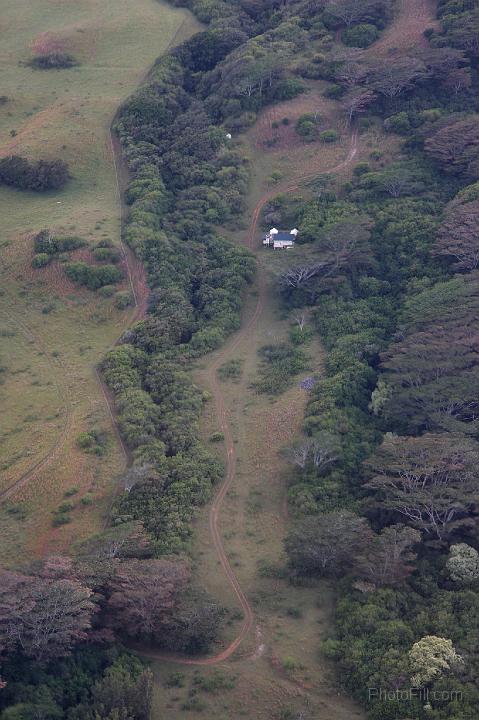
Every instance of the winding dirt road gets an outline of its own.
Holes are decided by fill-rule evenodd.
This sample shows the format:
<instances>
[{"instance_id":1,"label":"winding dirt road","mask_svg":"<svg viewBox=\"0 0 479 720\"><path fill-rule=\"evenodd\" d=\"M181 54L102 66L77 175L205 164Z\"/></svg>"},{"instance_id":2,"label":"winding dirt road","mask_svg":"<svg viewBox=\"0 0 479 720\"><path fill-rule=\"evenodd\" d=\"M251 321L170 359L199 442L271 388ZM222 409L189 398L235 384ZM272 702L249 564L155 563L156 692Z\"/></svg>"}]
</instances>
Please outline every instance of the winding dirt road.
<instances>
[{"instance_id":1,"label":"winding dirt road","mask_svg":"<svg viewBox=\"0 0 479 720\"><path fill-rule=\"evenodd\" d=\"M220 513L224 500L236 477L236 453L231 428L229 424L221 386L218 380L217 369L233 355L240 345L247 341L251 333L255 329L264 308L267 290L261 256L257 255L257 285L258 293L257 302L252 315L237 334L233 336L209 367L208 374L208 384L213 397L218 424L225 438L226 462L226 471L225 478L218 490L212 503L209 515L209 527L213 545L228 581L234 592L245 617L237 637L224 649L215 655L204 658L188 658L141 648L141 654L146 657L158 660L172 661L185 665L215 665L228 659L238 648L251 631L254 621L253 610L239 582L226 554L220 529ZM298 190L301 183L317 175L318 171L298 177L292 184L280 186L262 196L255 207L247 239L247 246L254 251L258 244L257 232L259 219L264 206L274 197L280 193L292 193ZM351 133L349 150L345 159L334 167L324 170L322 174L330 174L340 172L352 162L357 153L358 135L354 128Z\"/></svg>"}]
</instances>

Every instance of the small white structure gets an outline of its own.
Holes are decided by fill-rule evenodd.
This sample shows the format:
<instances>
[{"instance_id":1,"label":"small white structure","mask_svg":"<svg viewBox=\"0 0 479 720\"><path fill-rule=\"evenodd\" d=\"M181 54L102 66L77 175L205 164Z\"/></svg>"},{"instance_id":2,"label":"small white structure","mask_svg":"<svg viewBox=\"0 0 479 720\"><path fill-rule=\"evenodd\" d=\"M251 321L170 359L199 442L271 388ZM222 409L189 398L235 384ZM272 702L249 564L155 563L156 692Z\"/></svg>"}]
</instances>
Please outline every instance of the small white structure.
<instances>
[{"instance_id":1,"label":"small white structure","mask_svg":"<svg viewBox=\"0 0 479 720\"><path fill-rule=\"evenodd\" d=\"M289 249L293 247L295 243L298 234L298 230L294 229L290 231L280 231L273 227L263 238L263 245L277 249Z\"/></svg>"}]
</instances>

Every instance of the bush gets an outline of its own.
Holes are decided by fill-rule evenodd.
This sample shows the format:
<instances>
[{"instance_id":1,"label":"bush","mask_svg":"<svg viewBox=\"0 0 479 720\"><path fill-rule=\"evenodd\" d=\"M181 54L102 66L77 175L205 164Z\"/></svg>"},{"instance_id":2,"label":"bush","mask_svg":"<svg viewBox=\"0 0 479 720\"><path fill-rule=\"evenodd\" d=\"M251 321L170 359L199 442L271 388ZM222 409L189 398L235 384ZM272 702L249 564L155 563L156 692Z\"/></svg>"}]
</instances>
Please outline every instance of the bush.
<instances>
[{"instance_id":1,"label":"bush","mask_svg":"<svg viewBox=\"0 0 479 720\"><path fill-rule=\"evenodd\" d=\"M261 363L259 371L260 379L252 385L257 392L275 395L279 394L285 390L290 384L292 378L306 368L306 355L298 348L286 343L275 345L270 345L264 346L258 351L261 358Z\"/></svg>"},{"instance_id":2,"label":"bush","mask_svg":"<svg viewBox=\"0 0 479 720\"><path fill-rule=\"evenodd\" d=\"M96 266L80 261L77 262L70 262L65 265L65 272L67 277L81 285L83 285L92 290L96 290L106 285L110 285L119 282L123 277L123 273L121 269L113 265Z\"/></svg>"},{"instance_id":3,"label":"bush","mask_svg":"<svg viewBox=\"0 0 479 720\"><path fill-rule=\"evenodd\" d=\"M34 238L34 253L47 253L50 255L55 255L61 253L65 253L83 247L87 244L85 240L76 236L58 237L50 229L44 229L37 233Z\"/></svg>"},{"instance_id":4,"label":"bush","mask_svg":"<svg viewBox=\"0 0 479 720\"><path fill-rule=\"evenodd\" d=\"M77 444L79 448L90 454L103 455L106 450L108 439L107 433L99 429L94 429L90 431L80 433L77 439Z\"/></svg>"},{"instance_id":5,"label":"bush","mask_svg":"<svg viewBox=\"0 0 479 720\"><path fill-rule=\"evenodd\" d=\"M51 190L57 190L63 188L69 178L68 164L61 160L41 160L31 163L25 158L18 156L10 156L0 160L0 184L4 184L19 189L40 192Z\"/></svg>"},{"instance_id":6,"label":"bush","mask_svg":"<svg viewBox=\"0 0 479 720\"><path fill-rule=\"evenodd\" d=\"M343 30L342 39L345 44L351 47L356 47L365 48L369 46L377 39L379 34L376 26L368 23L364 23Z\"/></svg>"},{"instance_id":7,"label":"bush","mask_svg":"<svg viewBox=\"0 0 479 720\"><path fill-rule=\"evenodd\" d=\"M301 116L297 121L295 127L296 133L302 137L307 141L310 142L316 139L318 132L318 126L320 119L317 114L308 113Z\"/></svg>"},{"instance_id":8,"label":"bush","mask_svg":"<svg viewBox=\"0 0 479 720\"><path fill-rule=\"evenodd\" d=\"M74 503L70 502L63 502L63 503L59 505L58 510L57 512L61 514L67 513L73 510L75 506Z\"/></svg>"},{"instance_id":9,"label":"bush","mask_svg":"<svg viewBox=\"0 0 479 720\"><path fill-rule=\"evenodd\" d=\"M65 491L64 496L65 497L70 497L78 493L79 489L79 488L75 486Z\"/></svg>"},{"instance_id":10,"label":"bush","mask_svg":"<svg viewBox=\"0 0 479 720\"><path fill-rule=\"evenodd\" d=\"M359 177L364 174L368 173L371 169L368 163L366 162L360 162L355 166L353 170L353 174L357 177Z\"/></svg>"},{"instance_id":11,"label":"bush","mask_svg":"<svg viewBox=\"0 0 479 720\"><path fill-rule=\"evenodd\" d=\"M384 122L384 126L387 131L392 132L403 135L407 135L411 131L411 126L408 114L404 111L396 114L387 118Z\"/></svg>"},{"instance_id":12,"label":"bush","mask_svg":"<svg viewBox=\"0 0 479 720\"><path fill-rule=\"evenodd\" d=\"M53 527L57 527L70 523L72 520L71 516L66 513L59 513L61 514L56 514L52 521L52 523Z\"/></svg>"},{"instance_id":13,"label":"bush","mask_svg":"<svg viewBox=\"0 0 479 720\"><path fill-rule=\"evenodd\" d=\"M129 291L121 291L116 294L115 299L115 307L120 310L123 310L132 305L133 300L132 295Z\"/></svg>"},{"instance_id":14,"label":"bush","mask_svg":"<svg viewBox=\"0 0 479 720\"><path fill-rule=\"evenodd\" d=\"M335 142L339 139L339 135L337 131L333 129L329 129L320 133L319 138L321 142L326 143L331 143Z\"/></svg>"},{"instance_id":15,"label":"bush","mask_svg":"<svg viewBox=\"0 0 479 720\"><path fill-rule=\"evenodd\" d=\"M308 343L313 337L313 332L311 328L306 327L302 328L296 325L290 329L289 334L289 338L291 343L296 346Z\"/></svg>"},{"instance_id":16,"label":"bush","mask_svg":"<svg viewBox=\"0 0 479 720\"><path fill-rule=\"evenodd\" d=\"M93 252L94 260L101 262L108 261L114 263L118 263L120 259L118 252L114 248L104 247L97 247Z\"/></svg>"},{"instance_id":17,"label":"bush","mask_svg":"<svg viewBox=\"0 0 479 720\"><path fill-rule=\"evenodd\" d=\"M236 379L241 377L242 371L242 360L238 359L231 359L219 367L217 371L218 376L223 380L230 379Z\"/></svg>"},{"instance_id":18,"label":"bush","mask_svg":"<svg viewBox=\"0 0 479 720\"><path fill-rule=\"evenodd\" d=\"M275 101L282 101L289 100L304 92L305 88L304 86L300 81L293 78L288 78L281 81L275 88L273 96Z\"/></svg>"},{"instance_id":19,"label":"bush","mask_svg":"<svg viewBox=\"0 0 479 720\"><path fill-rule=\"evenodd\" d=\"M31 263L32 267L36 268L40 268L44 267L50 263L52 259L52 256L46 253L39 253L34 256Z\"/></svg>"},{"instance_id":20,"label":"bush","mask_svg":"<svg viewBox=\"0 0 479 720\"><path fill-rule=\"evenodd\" d=\"M327 87L323 93L323 96L332 99L337 99L342 97L345 92L345 88L343 86L336 84L332 84Z\"/></svg>"},{"instance_id":21,"label":"bush","mask_svg":"<svg viewBox=\"0 0 479 720\"><path fill-rule=\"evenodd\" d=\"M99 296L100 295L105 298L112 297L115 293L117 288L113 285L105 285L98 289Z\"/></svg>"},{"instance_id":22,"label":"bush","mask_svg":"<svg viewBox=\"0 0 479 720\"><path fill-rule=\"evenodd\" d=\"M31 59L28 64L35 69L64 69L73 67L78 65L78 61L71 55L63 52L56 51L46 54L37 56Z\"/></svg>"},{"instance_id":23,"label":"bush","mask_svg":"<svg viewBox=\"0 0 479 720\"><path fill-rule=\"evenodd\" d=\"M215 443L219 442L223 442L225 437L224 433L217 431L212 434L209 439L211 443L212 442Z\"/></svg>"}]
</instances>

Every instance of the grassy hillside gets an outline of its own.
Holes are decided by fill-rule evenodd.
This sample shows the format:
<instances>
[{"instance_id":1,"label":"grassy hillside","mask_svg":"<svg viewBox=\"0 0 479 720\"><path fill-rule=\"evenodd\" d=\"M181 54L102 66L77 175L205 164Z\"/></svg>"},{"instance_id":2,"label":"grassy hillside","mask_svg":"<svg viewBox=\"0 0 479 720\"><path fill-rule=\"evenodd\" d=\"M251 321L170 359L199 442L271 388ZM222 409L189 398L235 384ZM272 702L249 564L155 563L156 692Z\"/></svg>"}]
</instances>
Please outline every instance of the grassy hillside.
<instances>
[{"instance_id":1,"label":"grassy hillside","mask_svg":"<svg viewBox=\"0 0 479 720\"><path fill-rule=\"evenodd\" d=\"M0 520L2 546L6 560L30 555L65 546L73 536L77 538L98 528L115 484L115 474L123 467L94 368L131 319L131 309L117 311L111 299L79 288L66 279L62 267L56 262L41 270L31 269L32 234L45 227L94 242L107 239L119 243L120 211L109 129L115 111L145 74L152 62L174 42L185 38L199 26L189 13L152 0L121 0L66 2L43 0L36 2L6 0L2 5L2 51L0 58L2 80L0 94L6 98L0 108L0 156L17 153L32 159L61 157L69 163L72 179L62 193L35 194L0 188L0 214L3 220L0 241L0 364L3 368L0 398L3 410L0 431L0 493L21 480L18 491L3 499ZM56 49L74 56L79 65L68 69L37 70L26 65L33 56ZM108 433L105 455L86 454L76 446L79 433L96 427ZM71 522L56 529L51 528L52 515L70 488L79 488L72 498ZM79 501L86 493L94 502L88 505Z\"/></svg>"}]
</instances>

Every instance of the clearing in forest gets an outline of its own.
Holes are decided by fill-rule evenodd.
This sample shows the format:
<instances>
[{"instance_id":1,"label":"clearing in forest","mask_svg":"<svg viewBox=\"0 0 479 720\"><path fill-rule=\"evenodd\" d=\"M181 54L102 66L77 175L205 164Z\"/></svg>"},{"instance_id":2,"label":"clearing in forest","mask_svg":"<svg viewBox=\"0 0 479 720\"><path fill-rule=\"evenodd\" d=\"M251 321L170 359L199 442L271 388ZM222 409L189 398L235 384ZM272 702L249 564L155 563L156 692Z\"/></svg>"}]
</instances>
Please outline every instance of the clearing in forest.
<instances>
[{"instance_id":1,"label":"clearing in forest","mask_svg":"<svg viewBox=\"0 0 479 720\"><path fill-rule=\"evenodd\" d=\"M233 240L241 239L258 254L259 272L244 309L242 328L221 350L204 360L194 376L197 383L212 390L213 399L203 417L202 430L205 443L217 438L227 425L224 449L218 451L227 464L227 492L222 506L203 509L195 523L194 556L198 581L229 611L221 645L211 652L211 660L225 656L235 639L240 637L244 620L234 588L224 571L224 554L253 613L252 629L228 660L200 666L161 661L154 664L157 685L155 717L183 718L186 710L205 712L211 720L227 717L282 718L304 715L321 720L348 720L365 717L362 711L340 692L331 666L320 651L321 642L333 632L333 590L326 581L310 581L309 587L294 587L282 574L285 564L282 541L289 528L286 497L289 476L292 470L281 451L300 435L307 394L299 385L303 377L321 373L324 355L317 338L304 348L309 356L309 368L297 377L286 392L274 398L256 393L251 383L258 379L258 350L266 344L285 342L293 319L283 315L273 275L285 256L294 266L296 250L276 251L261 248L261 211L269 199L280 193L309 195L315 191L309 183L314 176L330 175L333 186L348 179L356 163L369 160L372 154L386 164L396 156L399 142L393 135L385 136L379 121L358 133L345 125L337 102L323 98L325 83L311 81L308 94L263 110L256 124L244 136L245 151L252 159L252 177L246 219L249 230L230 233ZM419 0L421 12L412 12L412 0L401 1L395 21L376 48L383 53L415 44L430 24L433 13L429 0ZM302 142L295 132L295 123L302 114L318 112L321 130L335 128L339 137L336 143ZM217 368L226 367L224 377L218 381ZM216 531L211 534L212 516Z\"/></svg>"}]
</instances>

